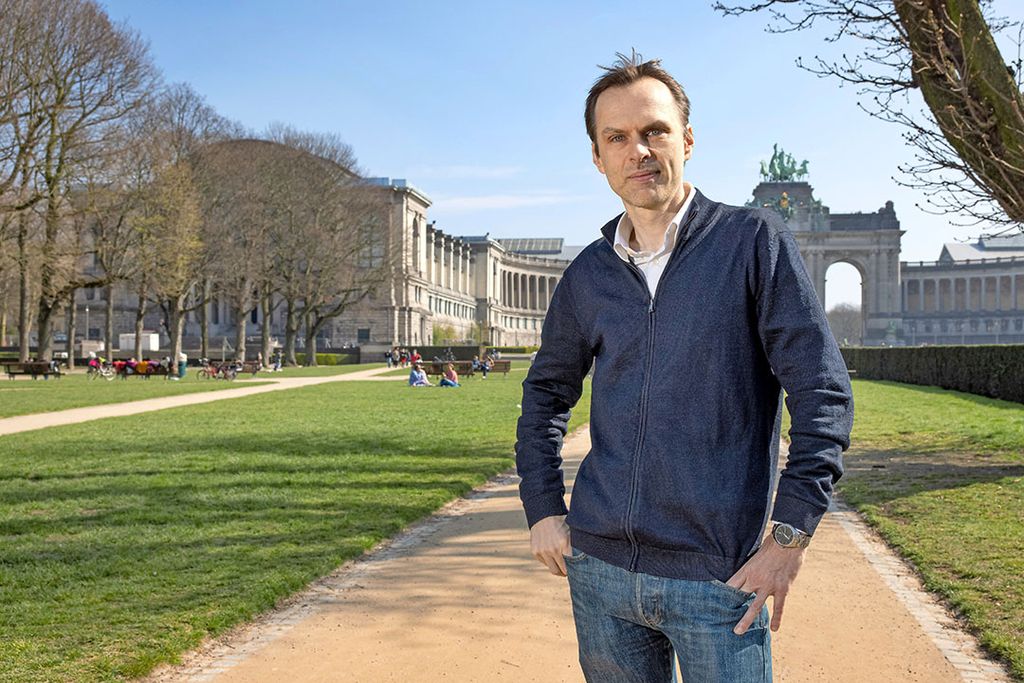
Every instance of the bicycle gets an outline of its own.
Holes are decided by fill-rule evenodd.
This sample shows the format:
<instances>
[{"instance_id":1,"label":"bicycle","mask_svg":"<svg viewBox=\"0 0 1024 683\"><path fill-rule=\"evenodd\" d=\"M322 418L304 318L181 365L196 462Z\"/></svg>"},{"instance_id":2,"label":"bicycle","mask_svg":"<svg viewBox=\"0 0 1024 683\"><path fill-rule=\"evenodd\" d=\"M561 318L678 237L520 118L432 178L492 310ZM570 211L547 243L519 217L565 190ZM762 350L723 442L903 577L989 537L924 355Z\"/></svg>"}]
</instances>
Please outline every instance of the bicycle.
<instances>
[{"instance_id":1,"label":"bicycle","mask_svg":"<svg viewBox=\"0 0 1024 683\"><path fill-rule=\"evenodd\" d=\"M213 379L217 378L218 372L218 367L205 358L201 358L199 360L201 368L197 372L198 379Z\"/></svg>"},{"instance_id":2,"label":"bicycle","mask_svg":"<svg viewBox=\"0 0 1024 683\"><path fill-rule=\"evenodd\" d=\"M87 380L94 380L100 377L108 381L112 381L116 376L116 372L110 363L101 363L94 365L90 365L87 371Z\"/></svg>"}]
</instances>

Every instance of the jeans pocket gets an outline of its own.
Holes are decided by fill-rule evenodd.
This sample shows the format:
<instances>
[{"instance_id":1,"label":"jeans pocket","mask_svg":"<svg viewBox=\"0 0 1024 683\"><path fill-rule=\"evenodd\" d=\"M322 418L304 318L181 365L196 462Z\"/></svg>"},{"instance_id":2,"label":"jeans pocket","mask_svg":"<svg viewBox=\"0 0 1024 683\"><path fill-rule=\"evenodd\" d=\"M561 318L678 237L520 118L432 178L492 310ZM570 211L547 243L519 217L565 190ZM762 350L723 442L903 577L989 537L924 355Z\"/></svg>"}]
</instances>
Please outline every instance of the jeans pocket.
<instances>
[{"instance_id":1,"label":"jeans pocket","mask_svg":"<svg viewBox=\"0 0 1024 683\"><path fill-rule=\"evenodd\" d=\"M589 556L574 547L571 550L571 555L563 555L564 560L567 562L578 562L584 560Z\"/></svg>"},{"instance_id":2,"label":"jeans pocket","mask_svg":"<svg viewBox=\"0 0 1024 683\"><path fill-rule=\"evenodd\" d=\"M734 598L738 598L745 601L751 598L756 594L747 592L735 587L731 586L726 583L716 579L707 582L712 586L728 593Z\"/></svg>"}]
</instances>

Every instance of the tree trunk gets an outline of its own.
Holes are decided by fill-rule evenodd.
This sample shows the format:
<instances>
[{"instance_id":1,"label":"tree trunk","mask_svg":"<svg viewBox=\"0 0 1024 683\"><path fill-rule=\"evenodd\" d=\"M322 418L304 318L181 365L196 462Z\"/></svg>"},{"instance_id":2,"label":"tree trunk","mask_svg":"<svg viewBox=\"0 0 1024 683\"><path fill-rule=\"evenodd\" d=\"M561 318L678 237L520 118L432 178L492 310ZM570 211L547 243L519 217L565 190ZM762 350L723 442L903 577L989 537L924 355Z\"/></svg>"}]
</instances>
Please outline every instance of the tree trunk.
<instances>
[{"instance_id":1,"label":"tree trunk","mask_svg":"<svg viewBox=\"0 0 1024 683\"><path fill-rule=\"evenodd\" d=\"M271 325L273 313L276 307L273 304L273 295L268 286L261 299L262 318L261 325L261 351L264 364L268 363L271 355Z\"/></svg>"},{"instance_id":2,"label":"tree trunk","mask_svg":"<svg viewBox=\"0 0 1024 683\"><path fill-rule=\"evenodd\" d=\"M317 352L317 334L322 326L323 320L317 320L315 314L310 312L305 315L306 346L305 353L306 353L305 364L308 367L315 367L318 365L316 356Z\"/></svg>"},{"instance_id":3,"label":"tree trunk","mask_svg":"<svg viewBox=\"0 0 1024 683\"><path fill-rule=\"evenodd\" d=\"M7 339L8 313L6 303L6 291L0 294L0 346L6 346Z\"/></svg>"},{"instance_id":4,"label":"tree trunk","mask_svg":"<svg viewBox=\"0 0 1024 683\"><path fill-rule=\"evenodd\" d=\"M143 358L142 345L142 337L144 330L144 321L147 310L147 303L145 278L143 278L137 291L137 304L134 329L135 337L134 342L134 358L139 359Z\"/></svg>"},{"instance_id":5,"label":"tree trunk","mask_svg":"<svg viewBox=\"0 0 1024 683\"><path fill-rule=\"evenodd\" d=\"M298 335L299 318L294 298L289 298L286 303L285 345L284 354L284 360L286 365L293 367L298 365L296 355L296 339Z\"/></svg>"},{"instance_id":6,"label":"tree trunk","mask_svg":"<svg viewBox=\"0 0 1024 683\"><path fill-rule=\"evenodd\" d=\"M113 357L112 352L115 347L114 342L114 328L113 319L114 313L113 290L113 284L109 284L104 288L105 304L104 343L108 356Z\"/></svg>"},{"instance_id":7,"label":"tree trunk","mask_svg":"<svg viewBox=\"0 0 1024 683\"><path fill-rule=\"evenodd\" d=\"M167 301L167 329L170 339L171 363L172 371L176 377L177 365L183 351L182 341L184 322L184 297L178 297Z\"/></svg>"},{"instance_id":8,"label":"tree trunk","mask_svg":"<svg viewBox=\"0 0 1024 683\"><path fill-rule=\"evenodd\" d=\"M249 312L244 310L240 307L235 307L236 321L236 358L241 361L245 361L246 351L246 342L247 324Z\"/></svg>"},{"instance_id":9,"label":"tree trunk","mask_svg":"<svg viewBox=\"0 0 1024 683\"><path fill-rule=\"evenodd\" d=\"M37 326L38 332L38 337L37 350L35 355L36 359L49 362L52 358L52 332L54 319L59 312L59 303L50 301L44 297L40 297Z\"/></svg>"},{"instance_id":10,"label":"tree trunk","mask_svg":"<svg viewBox=\"0 0 1024 683\"><path fill-rule=\"evenodd\" d=\"M77 289L72 289L68 296L66 316L66 332L67 340L66 344L67 358L67 366L69 370L75 369L75 343L77 316L76 297Z\"/></svg>"},{"instance_id":11,"label":"tree trunk","mask_svg":"<svg viewBox=\"0 0 1024 683\"><path fill-rule=\"evenodd\" d=\"M18 220L19 226L17 242L18 246L19 278L19 362L27 362L30 358L31 330L32 325L30 301L30 290L31 284L29 268L28 245L28 222L26 214L23 210Z\"/></svg>"},{"instance_id":12,"label":"tree trunk","mask_svg":"<svg viewBox=\"0 0 1024 683\"><path fill-rule=\"evenodd\" d=\"M203 302L199 308L200 324L200 353L202 358L209 358L209 309L211 297L211 283L208 277L203 282L202 291Z\"/></svg>"}]
</instances>

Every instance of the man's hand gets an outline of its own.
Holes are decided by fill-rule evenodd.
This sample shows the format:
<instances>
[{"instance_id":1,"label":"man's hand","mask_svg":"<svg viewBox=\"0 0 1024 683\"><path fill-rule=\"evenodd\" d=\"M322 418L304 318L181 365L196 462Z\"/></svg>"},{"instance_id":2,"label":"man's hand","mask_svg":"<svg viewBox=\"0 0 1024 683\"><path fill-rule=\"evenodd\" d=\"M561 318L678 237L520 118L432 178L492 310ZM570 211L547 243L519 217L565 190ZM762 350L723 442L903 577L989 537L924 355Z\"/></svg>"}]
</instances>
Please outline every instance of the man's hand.
<instances>
[{"instance_id":1,"label":"man's hand","mask_svg":"<svg viewBox=\"0 0 1024 683\"><path fill-rule=\"evenodd\" d=\"M566 576L565 556L571 554L569 528L565 523L565 515L546 517L535 523L531 529L531 551L534 557L548 568L551 573L557 576Z\"/></svg>"},{"instance_id":2,"label":"man's hand","mask_svg":"<svg viewBox=\"0 0 1024 683\"><path fill-rule=\"evenodd\" d=\"M783 548L768 535L759 549L726 583L743 591L756 593L755 599L733 630L738 635L743 635L754 621L769 596L773 596L773 609L770 627L771 631L778 631L781 622L786 596L802 564L806 548Z\"/></svg>"}]
</instances>

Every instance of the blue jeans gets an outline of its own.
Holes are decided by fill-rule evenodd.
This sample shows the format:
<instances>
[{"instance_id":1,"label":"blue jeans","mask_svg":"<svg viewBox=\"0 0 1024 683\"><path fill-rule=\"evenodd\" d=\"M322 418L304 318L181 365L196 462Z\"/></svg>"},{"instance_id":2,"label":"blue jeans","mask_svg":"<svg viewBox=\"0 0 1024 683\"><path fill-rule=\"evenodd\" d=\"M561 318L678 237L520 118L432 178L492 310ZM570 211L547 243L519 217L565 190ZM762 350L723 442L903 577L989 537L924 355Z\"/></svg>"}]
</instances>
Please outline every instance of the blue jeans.
<instances>
[{"instance_id":1,"label":"blue jeans","mask_svg":"<svg viewBox=\"0 0 1024 683\"><path fill-rule=\"evenodd\" d=\"M673 653L676 657L684 683L766 683L772 680L768 609L764 607L750 629L741 637L731 632L755 597L718 581L693 581L667 578L631 572L609 564L573 549L573 556L565 558L579 646L580 663L588 683L667 683L673 681Z\"/></svg>"}]
</instances>

